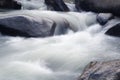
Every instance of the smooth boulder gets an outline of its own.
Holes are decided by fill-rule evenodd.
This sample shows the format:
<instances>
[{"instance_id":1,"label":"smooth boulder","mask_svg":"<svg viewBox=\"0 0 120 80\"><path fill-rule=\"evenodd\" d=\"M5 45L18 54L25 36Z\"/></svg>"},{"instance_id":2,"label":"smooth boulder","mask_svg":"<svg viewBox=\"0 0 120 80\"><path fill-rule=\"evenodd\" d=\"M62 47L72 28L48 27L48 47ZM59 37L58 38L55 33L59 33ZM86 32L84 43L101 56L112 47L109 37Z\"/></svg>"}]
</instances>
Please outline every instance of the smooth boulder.
<instances>
[{"instance_id":1,"label":"smooth boulder","mask_svg":"<svg viewBox=\"0 0 120 80\"><path fill-rule=\"evenodd\" d=\"M96 61L92 62L87 66L86 67L83 72L81 76L80 76L78 80L120 80L120 60L112 60L112 61L98 62Z\"/></svg>"},{"instance_id":2,"label":"smooth boulder","mask_svg":"<svg viewBox=\"0 0 120 80\"><path fill-rule=\"evenodd\" d=\"M47 5L48 9L56 11L70 11L68 7L64 2L63 0L45 0L45 4Z\"/></svg>"},{"instance_id":3,"label":"smooth boulder","mask_svg":"<svg viewBox=\"0 0 120 80\"><path fill-rule=\"evenodd\" d=\"M46 37L50 36L57 35L65 34L67 32L69 25L68 21L64 18L59 15L60 14L56 12L46 11L40 11L32 10L34 11L30 10L32 11L17 11L7 14L2 14L2 16L0 18L0 33L3 35L15 36L28 37ZM55 14L53 17L52 14ZM55 16L56 14L56 17L55 19Z\"/></svg>"},{"instance_id":4,"label":"smooth boulder","mask_svg":"<svg viewBox=\"0 0 120 80\"><path fill-rule=\"evenodd\" d=\"M120 11L119 13L120 9L120 0L75 0L76 6L76 7L78 10L81 9L87 11L91 11L99 13L112 13L117 16L120 16Z\"/></svg>"},{"instance_id":5,"label":"smooth boulder","mask_svg":"<svg viewBox=\"0 0 120 80\"><path fill-rule=\"evenodd\" d=\"M108 29L105 34L112 36L120 37L120 23L118 24L117 24L114 26Z\"/></svg>"},{"instance_id":6,"label":"smooth boulder","mask_svg":"<svg viewBox=\"0 0 120 80\"><path fill-rule=\"evenodd\" d=\"M63 12L47 11L43 11L33 10L27 11L29 10L25 10L23 11L17 11L6 14L1 14L0 19L0 33L7 35L14 36L32 37L45 37L49 36L58 35L67 34L69 30L73 30L71 31L76 32L84 30L91 25L92 25L96 23L96 14L92 13L84 13L68 12Z\"/></svg>"},{"instance_id":7,"label":"smooth boulder","mask_svg":"<svg viewBox=\"0 0 120 80\"><path fill-rule=\"evenodd\" d=\"M21 4L17 3L17 1L13 0L0 0L0 8L3 9L21 9Z\"/></svg>"},{"instance_id":8,"label":"smooth boulder","mask_svg":"<svg viewBox=\"0 0 120 80\"><path fill-rule=\"evenodd\" d=\"M0 33L2 33L4 35L15 36L30 37L44 37L53 35L52 31L51 31L54 26L54 22L53 22L50 20L45 18L39 19L37 20L29 16L21 15L18 15L14 16L1 19L0 20Z\"/></svg>"},{"instance_id":9,"label":"smooth boulder","mask_svg":"<svg viewBox=\"0 0 120 80\"><path fill-rule=\"evenodd\" d=\"M99 13L97 16L97 20L100 25L104 25L110 20L114 19L114 16L112 14L108 13Z\"/></svg>"}]
</instances>

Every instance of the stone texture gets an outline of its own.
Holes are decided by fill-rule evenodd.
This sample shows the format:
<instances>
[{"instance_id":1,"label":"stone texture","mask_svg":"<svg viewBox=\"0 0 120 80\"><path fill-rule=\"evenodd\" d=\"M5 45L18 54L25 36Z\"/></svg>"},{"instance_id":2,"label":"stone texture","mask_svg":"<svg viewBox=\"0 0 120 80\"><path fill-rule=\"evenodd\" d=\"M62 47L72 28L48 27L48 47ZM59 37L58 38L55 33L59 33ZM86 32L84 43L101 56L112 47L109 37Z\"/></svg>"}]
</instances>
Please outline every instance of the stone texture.
<instances>
[{"instance_id":1,"label":"stone texture","mask_svg":"<svg viewBox=\"0 0 120 80\"><path fill-rule=\"evenodd\" d=\"M79 78L78 80L120 80L120 60L115 60L111 61L99 62L96 61L92 62L88 65L87 66L84 70L82 74Z\"/></svg>"}]
</instances>

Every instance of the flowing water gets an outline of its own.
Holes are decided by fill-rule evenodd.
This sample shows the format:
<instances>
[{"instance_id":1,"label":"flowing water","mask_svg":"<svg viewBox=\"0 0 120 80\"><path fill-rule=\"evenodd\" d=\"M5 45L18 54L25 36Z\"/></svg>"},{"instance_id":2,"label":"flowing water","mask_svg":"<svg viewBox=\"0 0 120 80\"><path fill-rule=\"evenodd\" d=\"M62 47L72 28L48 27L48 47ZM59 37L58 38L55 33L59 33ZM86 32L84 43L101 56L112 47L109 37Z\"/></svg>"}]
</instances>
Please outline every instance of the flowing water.
<instances>
[{"instance_id":1,"label":"flowing water","mask_svg":"<svg viewBox=\"0 0 120 80\"><path fill-rule=\"evenodd\" d=\"M43 10L47 9L46 5L44 4L44 0L15 0L19 3L22 4L22 9L36 9Z\"/></svg>"},{"instance_id":2,"label":"flowing water","mask_svg":"<svg viewBox=\"0 0 120 80\"><path fill-rule=\"evenodd\" d=\"M77 80L78 77L81 73L85 66L86 65L91 61L98 60L106 60L119 59L120 57L120 38L108 36L104 34L105 29L97 23L95 24L90 26L79 32L73 33L71 32L65 35L49 37L45 38L26 38L18 37L0 36L0 80Z\"/></svg>"}]
</instances>

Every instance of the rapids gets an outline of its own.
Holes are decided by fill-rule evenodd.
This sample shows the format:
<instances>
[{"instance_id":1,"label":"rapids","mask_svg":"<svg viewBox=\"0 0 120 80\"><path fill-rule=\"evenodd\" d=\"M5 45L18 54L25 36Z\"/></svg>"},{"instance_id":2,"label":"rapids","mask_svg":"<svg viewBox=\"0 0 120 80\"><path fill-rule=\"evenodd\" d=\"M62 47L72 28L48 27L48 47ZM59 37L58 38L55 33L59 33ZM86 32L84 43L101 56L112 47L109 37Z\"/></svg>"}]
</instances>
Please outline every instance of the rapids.
<instances>
[{"instance_id":1,"label":"rapids","mask_svg":"<svg viewBox=\"0 0 120 80\"><path fill-rule=\"evenodd\" d=\"M92 25L91 25L83 30L78 32L74 33L70 30L69 33L65 35L56 36L44 38L30 38L14 37L0 35L0 80L77 80L78 76L80 75L82 70L83 70L87 63L94 60L106 60L119 59L120 57L120 38L108 36L104 34L105 28L97 23ZM112 20L110 24L109 26L112 25ZM88 19L88 22L92 20ZM81 27L85 27L87 26L83 26Z\"/></svg>"},{"instance_id":2,"label":"rapids","mask_svg":"<svg viewBox=\"0 0 120 80\"><path fill-rule=\"evenodd\" d=\"M120 53L119 55L120 49L120 45L119 38L112 37L104 35L104 33L101 33L101 26L97 25L95 25L81 32L74 33L70 33L66 35L57 36L46 38L29 38L29 39L18 37L13 37L1 36L0 39L0 80L76 80L80 73L83 69L85 65L91 61L96 60L104 60L119 59L120 57Z\"/></svg>"},{"instance_id":3,"label":"rapids","mask_svg":"<svg viewBox=\"0 0 120 80\"><path fill-rule=\"evenodd\" d=\"M15 0L19 3L22 4L22 8L23 10L30 9L30 10L33 9L46 10L47 8L48 7L44 4L44 0Z\"/></svg>"}]
</instances>

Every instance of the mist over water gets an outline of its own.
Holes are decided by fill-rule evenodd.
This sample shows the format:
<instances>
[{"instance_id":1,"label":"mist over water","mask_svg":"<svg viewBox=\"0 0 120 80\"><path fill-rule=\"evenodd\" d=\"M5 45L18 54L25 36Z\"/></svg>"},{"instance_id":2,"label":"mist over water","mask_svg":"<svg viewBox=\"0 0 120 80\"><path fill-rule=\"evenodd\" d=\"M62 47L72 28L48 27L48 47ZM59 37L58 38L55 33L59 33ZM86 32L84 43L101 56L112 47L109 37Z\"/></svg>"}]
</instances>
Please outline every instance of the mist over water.
<instances>
[{"instance_id":1,"label":"mist over water","mask_svg":"<svg viewBox=\"0 0 120 80\"><path fill-rule=\"evenodd\" d=\"M105 35L103 31L107 30L94 21L95 17L94 15L93 18L88 18L89 17L85 15L90 13L85 13L87 14L80 14L84 16L83 19L81 16L80 20L81 20L79 28L83 28L81 30L75 33L69 31L69 33L65 35L56 36L44 38L32 38L12 37L0 35L0 80L77 80L78 77L81 73L84 68L90 61L98 60L106 60L119 59L120 57L120 53L119 55L120 49L120 38ZM110 24L109 26L113 25L112 24L112 20ZM73 17L79 16L77 14ZM69 13L74 15L76 14L73 13ZM68 18L70 17L66 16L64 16ZM94 25L89 25L92 23ZM85 18L87 18L87 21L86 20ZM70 20L72 19L71 17Z\"/></svg>"}]
</instances>

